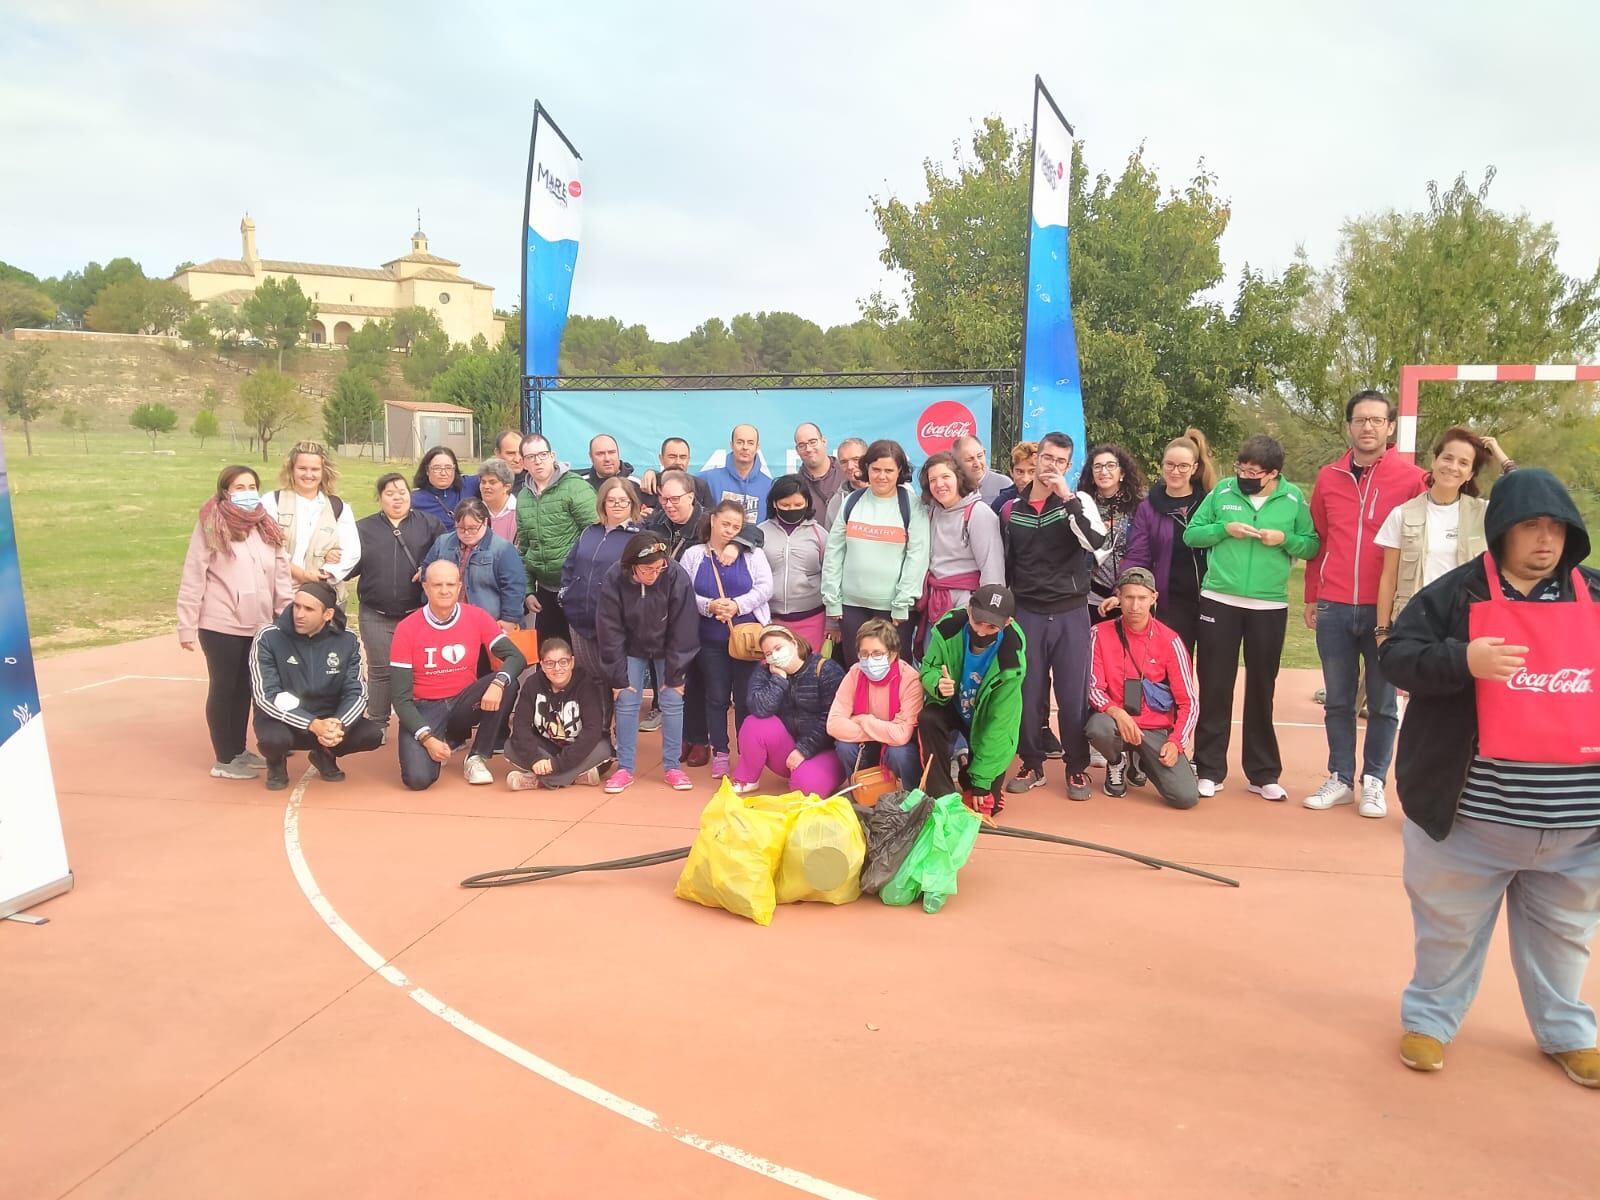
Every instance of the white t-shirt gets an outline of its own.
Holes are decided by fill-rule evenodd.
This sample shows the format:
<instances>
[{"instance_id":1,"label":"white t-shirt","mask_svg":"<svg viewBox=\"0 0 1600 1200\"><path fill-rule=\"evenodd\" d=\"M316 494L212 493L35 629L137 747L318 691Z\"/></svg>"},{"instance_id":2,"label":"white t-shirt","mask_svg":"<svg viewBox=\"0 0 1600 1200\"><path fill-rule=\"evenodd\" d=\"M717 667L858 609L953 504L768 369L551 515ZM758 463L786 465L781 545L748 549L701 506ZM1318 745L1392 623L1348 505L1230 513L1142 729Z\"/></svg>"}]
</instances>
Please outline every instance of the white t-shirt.
<instances>
[{"instance_id":1,"label":"white t-shirt","mask_svg":"<svg viewBox=\"0 0 1600 1200\"><path fill-rule=\"evenodd\" d=\"M1436 504L1429 498L1425 520L1426 556L1423 566L1422 587L1427 585L1457 566L1457 543L1460 515L1460 501L1447 505ZM1388 515L1375 538L1376 544L1387 549L1401 549L1403 519L1401 511L1402 506L1398 506Z\"/></svg>"}]
</instances>

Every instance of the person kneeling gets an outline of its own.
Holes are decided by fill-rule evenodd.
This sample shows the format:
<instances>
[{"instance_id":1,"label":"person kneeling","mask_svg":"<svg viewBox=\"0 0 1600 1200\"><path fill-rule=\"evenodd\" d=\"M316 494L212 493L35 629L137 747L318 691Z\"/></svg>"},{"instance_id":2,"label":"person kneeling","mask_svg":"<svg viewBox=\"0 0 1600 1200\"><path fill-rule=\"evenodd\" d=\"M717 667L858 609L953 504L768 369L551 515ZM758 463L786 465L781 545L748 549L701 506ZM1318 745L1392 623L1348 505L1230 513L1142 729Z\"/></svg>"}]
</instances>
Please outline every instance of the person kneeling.
<instances>
[{"instance_id":1,"label":"person kneeling","mask_svg":"<svg viewBox=\"0 0 1600 1200\"><path fill-rule=\"evenodd\" d=\"M1125 569L1118 580L1119 617L1095 626L1089 699L1093 712L1085 728L1090 742L1107 760L1104 790L1107 796L1123 797L1130 782L1137 786L1152 778L1162 801L1175 808L1193 808L1199 800L1198 781L1184 754L1185 741L1192 735L1198 714L1193 701L1196 691L1191 663L1181 637L1150 614L1157 600L1154 575L1143 567Z\"/></svg>"},{"instance_id":2,"label":"person kneeling","mask_svg":"<svg viewBox=\"0 0 1600 1200\"><path fill-rule=\"evenodd\" d=\"M782 625L767 625L759 638L765 661L752 673L747 694L749 713L738 731L739 761L731 773L734 790L744 795L757 789L763 768L769 768L797 791L826 798L842 787L844 773L827 729L829 713L845 673L838 664L815 653L804 638Z\"/></svg>"},{"instance_id":3,"label":"person kneeling","mask_svg":"<svg viewBox=\"0 0 1600 1200\"><path fill-rule=\"evenodd\" d=\"M892 621L875 618L864 623L856 635L856 662L845 675L828 714L827 731L834 738L837 755L847 776L859 769L883 765L906 787L914 786L921 770L916 735L918 717L923 707L923 691L917 670L899 657L900 644L897 629Z\"/></svg>"},{"instance_id":4,"label":"person kneeling","mask_svg":"<svg viewBox=\"0 0 1600 1200\"><path fill-rule=\"evenodd\" d=\"M961 789L979 812L998 813L1004 808L1001 792L1006 773L1017 753L1022 707L1022 689L1026 668L1026 639L1015 618L1016 605L1012 592L1001 586L984 584L971 596L966 607L946 614L934 626L920 671L925 703L918 717L918 732L928 771L924 789L929 796L942 796Z\"/></svg>"},{"instance_id":5,"label":"person kneeling","mask_svg":"<svg viewBox=\"0 0 1600 1200\"><path fill-rule=\"evenodd\" d=\"M339 782L346 777L336 761L345 755L373 750L382 743L383 727L365 716L367 699L359 640L347 627L345 613L338 607L335 587L319 580L302 583L274 624L263 627L253 638L249 658L258 747L267 764L266 788L277 791L289 786L287 763L291 750L310 750L310 762L324 781Z\"/></svg>"},{"instance_id":6,"label":"person kneeling","mask_svg":"<svg viewBox=\"0 0 1600 1200\"><path fill-rule=\"evenodd\" d=\"M463 587L457 564L443 558L427 565L422 579L427 605L403 619L396 629L391 649L391 680L394 706L404 735L398 741L402 783L411 790L425 790L437 782L441 767L477 728L463 771L468 784L489 784L494 781L487 764L496 746L515 698L515 681L527 665L525 657L488 611L458 600ZM477 671L482 649L502 660L501 670L479 677Z\"/></svg>"},{"instance_id":7,"label":"person kneeling","mask_svg":"<svg viewBox=\"0 0 1600 1200\"><path fill-rule=\"evenodd\" d=\"M613 763L613 749L608 736L607 706L601 684L577 665L572 647L564 639L552 637L541 644L539 669L527 673L520 681L504 755L514 769L507 774L507 784L512 790L557 789L575 784L598 786Z\"/></svg>"}]
</instances>

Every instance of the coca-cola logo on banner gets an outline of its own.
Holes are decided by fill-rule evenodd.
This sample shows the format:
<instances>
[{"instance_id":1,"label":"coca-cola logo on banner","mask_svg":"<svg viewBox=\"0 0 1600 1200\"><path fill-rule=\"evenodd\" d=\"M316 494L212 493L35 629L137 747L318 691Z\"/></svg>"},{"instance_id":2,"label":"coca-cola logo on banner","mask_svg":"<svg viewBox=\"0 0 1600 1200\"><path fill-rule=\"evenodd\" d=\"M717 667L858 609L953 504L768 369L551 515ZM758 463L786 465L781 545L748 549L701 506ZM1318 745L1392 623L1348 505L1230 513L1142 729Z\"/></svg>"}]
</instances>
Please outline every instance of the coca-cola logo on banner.
<instances>
[{"instance_id":1,"label":"coca-cola logo on banner","mask_svg":"<svg viewBox=\"0 0 1600 1200\"><path fill-rule=\"evenodd\" d=\"M1524 668L1519 670L1506 682L1509 689L1518 691L1554 694L1589 694L1593 690L1591 680L1593 668L1567 668L1548 673L1530 672Z\"/></svg>"},{"instance_id":2,"label":"coca-cola logo on banner","mask_svg":"<svg viewBox=\"0 0 1600 1200\"><path fill-rule=\"evenodd\" d=\"M976 435L976 422L970 410L958 401L944 400L935 402L926 408L918 419L917 440L924 454L930 455L951 449L955 441L961 438Z\"/></svg>"}]
</instances>

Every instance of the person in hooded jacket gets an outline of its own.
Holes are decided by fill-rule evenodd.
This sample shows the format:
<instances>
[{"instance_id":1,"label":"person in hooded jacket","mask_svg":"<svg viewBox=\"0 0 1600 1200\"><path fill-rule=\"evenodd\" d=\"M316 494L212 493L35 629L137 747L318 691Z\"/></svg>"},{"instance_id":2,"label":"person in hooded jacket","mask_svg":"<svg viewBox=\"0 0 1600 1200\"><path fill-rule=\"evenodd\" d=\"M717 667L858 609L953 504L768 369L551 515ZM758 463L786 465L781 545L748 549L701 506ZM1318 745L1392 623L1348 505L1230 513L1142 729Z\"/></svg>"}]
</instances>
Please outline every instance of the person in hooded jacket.
<instances>
[{"instance_id":1,"label":"person in hooded jacket","mask_svg":"<svg viewBox=\"0 0 1600 1200\"><path fill-rule=\"evenodd\" d=\"M932 625L947 612L964 607L972 592L982 583L1005 584L1005 550L999 516L983 500L983 496L951 451L930 455L920 470L921 502L929 517L929 556L925 584L916 606L920 615L918 642L925 644L932 635Z\"/></svg>"},{"instance_id":2,"label":"person in hooded jacket","mask_svg":"<svg viewBox=\"0 0 1600 1200\"><path fill-rule=\"evenodd\" d=\"M784 625L812 646L822 646L824 638L824 610L821 592L822 566L827 533L815 518L814 497L799 474L789 474L774 480L766 502L766 519L759 526L763 536L762 549L772 572L771 623Z\"/></svg>"},{"instance_id":3,"label":"person in hooded jacket","mask_svg":"<svg viewBox=\"0 0 1600 1200\"><path fill-rule=\"evenodd\" d=\"M551 638L540 642L538 669L525 671L520 679L516 704L511 714L505 756L514 769L507 773L507 785L511 790L558 789L573 785L598 786L609 774L614 758L609 736L610 706L604 683L577 666L573 648L562 638Z\"/></svg>"},{"instance_id":4,"label":"person in hooded jacket","mask_svg":"<svg viewBox=\"0 0 1600 1200\"><path fill-rule=\"evenodd\" d=\"M703 501L710 493L704 490L704 483L677 466L663 470L650 484L656 505L645 522L645 529L658 535L666 545L670 559L677 563L688 548L700 541L708 507ZM688 668L685 684L682 741L683 765L697 767L710 763L711 751L704 698L704 686L697 658ZM655 681L651 679L652 707L641 720L641 729L645 731L659 728L661 717L655 693ZM687 443L680 439L667 439L662 448L663 461L676 454L678 447L687 462Z\"/></svg>"},{"instance_id":5,"label":"person in hooded jacket","mask_svg":"<svg viewBox=\"0 0 1600 1200\"><path fill-rule=\"evenodd\" d=\"M620 559L631 536L639 531L640 506L631 482L616 476L603 480L594 494L593 509L599 520L583 530L572 547L562 571L559 597L580 667L602 679L606 673L597 642L596 621L599 588L607 573Z\"/></svg>"},{"instance_id":6,"label":"person in hooded jacket","mask_svg":"<svg viewBox=\"0 0 1600 1200\"><path fill-rule=\"evenodd\" d=\"M334 586L318 579L301 583L290 606L254 636L249 654L256 740L266 763L266 789L279 791L289 785L287 764L291 750L310 750L310 763L324 781L339 782L346 778L338 760L348 755L377 749L382 743L383 726L365 716L367 704L361 647L338 603Z\"/></svg>"},{"instance_id":7,"label":"person in hooded jacket","mask_svg":"<svg viewBox=\"0 0 1600 1200\"><path fill-rule=\"evenodd\" d=\"M1379 649L1384 674L1411 697L1399 736L1395 778L1405 818L1403 877L1411 903L1415 937L1413 977L1402 995L1400 1058L1415 1070L1438 1070L1479 986L1496 920L1504 902L1508 916L1510 950L1527 1017L1540 1049L1583 1087L1600 1087L1595 1012L1580 996L1600 913L1600 752L1572 755L1582 761L1534 763L1487 757L1480 748L1481 718L1500 737L1521 731L1499 728L1524 704L1546 705L1558 693L1583 706L1591 695L1586 687L1551 688L1546 664L1529 679L1525 647L1492 635L1494 611L1486 608L1475 638L1471 616L1490 600L1537 604L1571 678L1585 685L1600 669L1600 571L1578 566L1592 549L1585 523L1565 488L1547 470L1524 468L1496 483L1484 517L1488 551L1442 575L1411 598ZM1595 729L1573 728L1576 743ZM1482 690L1485 682L1511 684L1505 689Z\"/></svg>"},{"instance_id":8,"label":"person in hooded jacket","mask_svg":"<svg viewBox=\"0 0 1600 1200\"><path fill-rule=\"evenodd\" d=\"M653 532L637 532L631 536L617 564L608 570L597 595L597 639L604 672L615 702L617 767L605 783L607 793L619 793L633 783L642 703L648 672L653 671L661 719L663 779L674 790L691 790L693 782L680 766L685 675L699 648L699 617L692 583L670 560L665 543Z\"/></svg>"}]
</instances>

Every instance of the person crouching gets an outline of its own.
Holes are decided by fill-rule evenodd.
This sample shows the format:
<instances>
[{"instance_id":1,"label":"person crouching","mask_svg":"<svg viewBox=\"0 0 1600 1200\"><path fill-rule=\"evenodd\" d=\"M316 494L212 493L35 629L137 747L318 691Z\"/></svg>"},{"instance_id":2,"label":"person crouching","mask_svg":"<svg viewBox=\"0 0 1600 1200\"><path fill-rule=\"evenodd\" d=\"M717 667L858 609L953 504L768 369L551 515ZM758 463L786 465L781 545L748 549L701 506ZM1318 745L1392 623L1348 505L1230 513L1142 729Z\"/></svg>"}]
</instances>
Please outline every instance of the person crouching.
<instances>
[{"instance_id":1,"label":"person crouching","mask_svg":"<svg viewBox=\"0 0 1600 1200\"><path fill-rule=\"evenodd\" d=\"M504 755L513 768L506 777L511 790L558 789L574 784L599 786L613 763L613 748L608 735L608 705L602 683L577 666L573 648L564 639L553 637L541 643L539 669L525 674L520 681Z\"/></svg>"}]
</instances>

